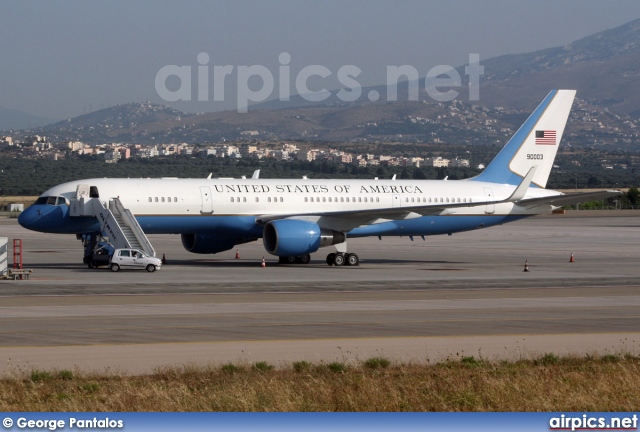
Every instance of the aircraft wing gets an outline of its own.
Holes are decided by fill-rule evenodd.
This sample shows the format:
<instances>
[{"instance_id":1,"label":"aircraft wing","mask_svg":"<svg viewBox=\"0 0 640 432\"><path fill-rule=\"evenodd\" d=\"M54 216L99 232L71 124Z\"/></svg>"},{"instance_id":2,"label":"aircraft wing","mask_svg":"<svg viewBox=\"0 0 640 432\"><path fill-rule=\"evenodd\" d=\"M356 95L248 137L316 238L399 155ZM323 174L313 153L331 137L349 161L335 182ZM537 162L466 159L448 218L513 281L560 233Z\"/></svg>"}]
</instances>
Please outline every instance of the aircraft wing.
<instances>
[{"instance_id":1,"label":"aircraft wing","mask_svg":"<svg viewBox=\"0 0 640 432\"><path fill-rule=\"evenodd\" d=\"M523 199L516 202L517 205L528 208L532 208L541 205L545 205L562 206L582 203L588 201L604 199L624 194L622 192L614 190L606 190L604 191L566 194L528 199Z\"/></svg>"},{"instance_id":2,"label":"aircraft wing","mask_svg":"<svg viewBox=\"0 0 640 432\"><path fill-rule=\"evenodd\" d=\"M322 212L261 215L256 217L256 222L260 224L264 224L270 221L289 218L295 218L306 219L304 218L340 219L342 223L353 228L361 225L373 223L381 219L386 220L399 220L416 218L427 215L435 215L442 214L443 211L450 210L457 208L488 205L510 201L510 199L497 201L478 201L471 203L437 203L398 207L368 209L364 209L356 211L332 211Z\"/></svg>"}]
</instances>

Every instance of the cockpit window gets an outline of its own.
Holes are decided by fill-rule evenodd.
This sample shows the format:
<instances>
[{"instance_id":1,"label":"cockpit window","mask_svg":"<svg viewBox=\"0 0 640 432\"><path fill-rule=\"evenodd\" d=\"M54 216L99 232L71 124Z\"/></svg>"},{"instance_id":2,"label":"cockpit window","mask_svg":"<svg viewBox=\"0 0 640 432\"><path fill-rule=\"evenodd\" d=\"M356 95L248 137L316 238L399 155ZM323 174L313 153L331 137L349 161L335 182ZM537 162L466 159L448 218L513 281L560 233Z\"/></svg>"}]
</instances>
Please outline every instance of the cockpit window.
<instances>
[{"instance_id":1,"label":"cockpit window","mask_svg":"<svg viewBox=\"0 0 640 432\"><path fill-rule=\"evenodd\" d=\"M51 196L49 197L40 197L36 200L35 204L38 205L45 205L45 204L57 206L65 205L69 205L68 201L63 197L59 197Z\"/></svg>"}]
</instances>

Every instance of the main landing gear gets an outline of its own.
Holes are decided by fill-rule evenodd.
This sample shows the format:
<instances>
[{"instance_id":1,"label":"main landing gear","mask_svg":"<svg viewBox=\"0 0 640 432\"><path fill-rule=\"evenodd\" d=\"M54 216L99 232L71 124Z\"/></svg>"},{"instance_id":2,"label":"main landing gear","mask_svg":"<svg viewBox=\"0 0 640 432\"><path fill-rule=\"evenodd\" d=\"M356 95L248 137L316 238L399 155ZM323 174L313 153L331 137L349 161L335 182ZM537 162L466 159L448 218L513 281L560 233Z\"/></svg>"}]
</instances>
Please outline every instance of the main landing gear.
<instances>
[{"instance_id":1,"label":"main landing gear","mask_svg":"<svg viewBox=\"0 0 640 432\"><path fill-rule=\"evenodd\" d=\"M280 256L279 259L279 264L307 264L309 263L311 259L310 254L302 254L304 255L296 256Z\"/></svg>"},{"instance_id":2,"label":"main landing gear","mask_svg":"<svg viewBox=\"0 0 640 432\"><path fill-rule=\"evenodd\" d=\"M333 265L338 266L346 265L351 266L359 266L359 258L357 254L353 253L343 253L339 252L337 253L331 253L326 256L326 261L329 266Z\"/></svg>"}]
</instances>

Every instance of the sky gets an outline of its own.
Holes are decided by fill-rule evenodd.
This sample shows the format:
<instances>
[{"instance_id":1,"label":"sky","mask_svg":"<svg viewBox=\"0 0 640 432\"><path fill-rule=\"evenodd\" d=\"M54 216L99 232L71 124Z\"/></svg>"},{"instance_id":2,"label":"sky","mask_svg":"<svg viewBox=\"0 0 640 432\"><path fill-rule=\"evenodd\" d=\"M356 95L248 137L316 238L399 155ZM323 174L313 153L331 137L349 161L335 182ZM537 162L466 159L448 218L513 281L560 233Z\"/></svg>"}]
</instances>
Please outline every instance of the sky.
<instances>
[{"instance_id":1,"label":"sky","mask_svg":"<svg viewBox=\"0 0 640 432\"><path fill-rule=\"evenodd\" d=\"M281 98L281 91L292 94L297 92L297 80L305 70L316 73L303 82L310 91L339 88L342 81L337 76L341 68L354 65L359 72L355 81L362 86L386 84L388 66L411 65L423 77L437 65L459 66L468 64L470 54L479 54L480 61L500 55L521 53L563 45L594 33L624 24L640 17L640 2L633 0L610 2L587 0L547 0L527 1L495 0L394 0L326 0L320 1L276 0L184 1L152 0L95 2L63 0L52 2L27 1L0 2L0 106L54 119L64 119L117 104L148 100L191 112L239 108L244 100ZM232 68L224 81L213 69ZM273 77L273 91L263 80Z\"/></svg>"}]
</instances>

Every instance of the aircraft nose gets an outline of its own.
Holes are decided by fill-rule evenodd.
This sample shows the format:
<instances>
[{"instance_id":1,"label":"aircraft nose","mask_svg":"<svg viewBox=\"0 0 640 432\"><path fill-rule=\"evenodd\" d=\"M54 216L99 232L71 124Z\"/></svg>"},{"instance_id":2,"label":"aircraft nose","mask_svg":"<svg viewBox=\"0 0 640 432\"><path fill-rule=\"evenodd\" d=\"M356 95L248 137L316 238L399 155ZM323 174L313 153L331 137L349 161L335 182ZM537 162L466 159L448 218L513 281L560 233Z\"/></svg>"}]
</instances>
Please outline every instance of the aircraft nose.
<instances>
[{"instance_id":1,"label":"aircraft nose","mask_svg":"<svg viewBox=\"0 0 640 432\"><path fill-rule=\"evenodd\" d=\"M42 205L36 205L34 204L18 215L18 223L24 228L35 231L51 232L52 224L60 222L61 218L60 212L58 207Z\"/></svg>"},{"instance_id":2,"label":"aircraft nose","mask_svg":"<svg viewBox=\"0 0 640 432\"><path fill-rule=\"evenodd\" d=\"M22 212L20 214L18 218L18 223L23 227L27 229L33 230L37 230L38 223L42 216L42 210L38 206L32 205Z\"/></svg>"}]
</instances>

